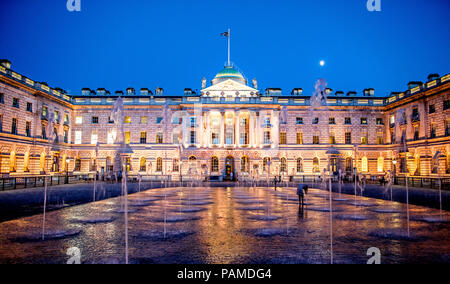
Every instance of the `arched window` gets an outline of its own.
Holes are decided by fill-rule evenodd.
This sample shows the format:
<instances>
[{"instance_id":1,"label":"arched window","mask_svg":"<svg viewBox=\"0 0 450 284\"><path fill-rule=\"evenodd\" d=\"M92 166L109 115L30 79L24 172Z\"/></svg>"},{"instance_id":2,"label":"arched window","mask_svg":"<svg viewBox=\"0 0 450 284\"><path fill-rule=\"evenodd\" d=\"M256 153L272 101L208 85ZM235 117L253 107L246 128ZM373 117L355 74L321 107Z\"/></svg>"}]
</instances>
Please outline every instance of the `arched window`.
<instances>
[{"instance_id":1,"label":"arched window","mask_svg":"<svg viewBox=\"0 0 450 284\"><path fill-rule=\"evenodd\" d=\"M189 171L192 173L196 173L197 171L197 158L194 156L190 156L189 159Z\"/></svg>"},{"instance_id":2,"label":"arched window","mask_svg":"<svg viewBox=\"0 0 450 284\"><path fill-rule=\"evenodd\" d=\"M90 163L90 171L92 172L96 172L97 170L97 159L95 158L91 158Z\"/></svg>"},{"instance_id":3,"label":"arched window","mask_svg":"<svg viewBox=\"0 0 450 284\"><path fill-rule=\"evenodd\" d=\"M179 172L179 160L177 159L173 159L173 165L172 169L173 167L173 172Z\"/></svg>"},{"instance_id":4,"label":"arched window","mask_svg":"<svg viewBox=\"0 0 450 284\"><path fill-rule=\"evenodd\" d=\"M13 173L17 171L16 164L17 166L16 161L16 154L13 150L10 154L10 172Z\"/></svg>"},{"instance_id":5,"label":"arched window","mask_svg":"<svg viewBox=\"0 0 450 284\"><path fill-rule=\"evenodd\" d=\"M420 155L417 155L415 159L415 163L416 169L414 175L419 176L422 174L419 172L421 172L420 168L421 166L421 162Z\"/></svg>"},{"instance_id":6,"label":"arched window","mask_svg":"<svg viewBox=\"0 0 450 284\"><path fill-rule=\"evenodd\" d=\"M264 172L268 171L268 167L270 163L270 158L267 157L263 159L263 170Z\"/></svg>"},{"instance_id":7,"label":"arched window","mask_svg":"<svg viewBox=\"0 0 450 284\"><path fill-rule=\"evenodd\" d=\"M297 173L303 173L303 160L302 158L298 158L297 161Z\"/></svg>"},{"instance_id":8,"label":"arched window","mask_svg":"<svg viewBox=\"0 0 450 284\"><path fill-rule=\"evenodd\" d=\"M449 174L450 174L450 155L448 155L446 161L446 173Z\"/></svg>"},{"instance_id":9,"label":"arched window","mask_svg":"<svg viewBox=\"0 0 450 284\"><path fill-rule=\"evenodd\" d=\"M377 161L377 168L378 172L384 172L384 159L383 157L379 157Z\"/></svg>"},{"instance_id":10,"label":"arched window","mask_svg":"<svg viewBox=\"0 0 450 284\"><path fill-rule=\"evenodd\" d=\"M368 172L368 159L367 157L363 157L361 161L361 171L364 172Z\"/></svg>"},{"instance_id":11,"label":"arched window","mask_svg":"<svg viewBox=\"0 0 450 284\"><path fill-rule=\"evenodd\" d=\"M59 172L59 157L58 155L54 155L52 159L52 172Z\"/></svg>"},{"instance_id":12,"label":"arched window","mask_svg":"<svg viewBox=\"0 0 450 284\"><path fill-rule=\"evenodd\" d=\"M75 166L74 171L76 172L80 172L81 170L81 160L78 156L75 160Z\"/></svg>"},{"instance_id":13,"label":"arched window","mask_svg":"<svg viewBox=\"0 0 450 284\"><path fill-rule=\"evenodd\" d=\"M217 173L218 171L219 173L219 161L217 157L212 157L211 162L211 172Z\"/></svg>"},{"instance_id":14,"label":"arched window","mask_svg":"<svg viewBox=\"0 0 450 284\"><path fill-rule=\"evenodd\" d=\"M146 172L147 168L147 161L145 157L141 157L140 162L140 171L142 172Z\"/></svg>"},{"instance_id":15,"label":"arched window","mask_svg":"<svg viewBox=\"0 0 450 284\"><path fill-rule=\"evenodd\" d=\"M249 169L248 162L248 158L247 156L243 156L241 159L241 172L245 172L247 173Z\"/></svg>"},{"instance_id":16,"label":"arched window","mask_svg":"<svg viewBox=\"0 0 450 284\"><path fill-rule=\"evenodd\" d=\"M30 172L29 167L29 153L27 153L29 152L25 153L24 160L24 172Z\"/></svg>"},{"instance_id":17,"label":"arched window","mask_svg":"<svg viewBox=\"0 0 450 284\"><path fill-rule=\"evenodd\" d=\"M346 172L353 172L353 159L351 157L347 157L345 161L345 168Z\"/></svg>"},{"instance_id":18,"label":"arched window","mask_svg":"<svg viewBox=\"0 0 450 284\"><path fill-rule=\"evenodd\" d=\"M106 170L109 172L113 172L114 170L114 166L113 166L111 157L107 157L106 160Z\"/></svg>"},{"instance_id":19,"label":"arched window","mask_svg":"<svg viewBox=\"0 0 450 284\"><path fill-rule=\"evenodd\" d=\"M287 172L287 162L286 158L281 158L280 168L280 172L285 173Z\"/></svg>"},{"instance_id":20,"label":"arched window","mask_svg":"<svg viewBox=\"0 0 450 284\"><path fill-rule=\"evenodd\" d=\"M163 164L162 158L157 158L156 165L156 172L162 172Z\"/></svg>"},{"instance_id":21,"label":"arched window","mask_svg":"<svg viewBox=\"0 0 450 284\"><path fill-rule=\"evenodd\" d=\"M319 159L316 157L314 157L313 160L313 172L316 173L320 173L320 168Z\"/></svg>"},{"instance_id":22,"label":"arched window","mask_svg":"<svg viewBox=\"0 0 450 284\"><path fill-rule=\"evenodd\" d=\"M45 152L41 153L40 160L40 172L45 172L45 153L43 153Z\"/></svg>"}]
</instances>

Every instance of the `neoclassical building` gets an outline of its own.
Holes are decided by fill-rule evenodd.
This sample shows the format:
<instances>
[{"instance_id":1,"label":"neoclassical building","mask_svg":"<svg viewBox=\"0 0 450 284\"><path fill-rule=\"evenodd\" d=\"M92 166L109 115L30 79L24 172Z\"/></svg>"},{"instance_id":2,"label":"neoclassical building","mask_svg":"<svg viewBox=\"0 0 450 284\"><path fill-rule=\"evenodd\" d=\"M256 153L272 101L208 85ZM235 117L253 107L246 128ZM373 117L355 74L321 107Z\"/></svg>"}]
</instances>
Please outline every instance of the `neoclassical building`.
<instances>
[{"instance_id":1,"label":"neoclassical building","mask_svg":"<svg viewBox=\"0 0 450 284\"><path fill-rule=\"evenodd\" d=\"M59 175L68 172L76 174L111 173L119 171L124 163L130 175L168 177L177 181L181 176L189 178L202 174L218 180L240 177L255 177L261 179L280 174L287 177L299 178L303 176L320 175L324 168L351 173L355 166L360 173L376 177L392 169L397 175L450 177L450 76L430 75L425 82L409 82L407 90L384 97L374 96L374 89L365 89L362 93L337 91L327 88L319 106L311 106L312 96L295 87L289 94L275 87L259 92L256 79L249 83L235 67L227 66L214 77L209 85L204 78L199 94L189 88L179 95L165 94L161 87L153 91L147 88L110 92L103 88L93 90L85 88L79 95L67 94L62 88L53 88L42 82L37 82L13 71L9 61L3 59L0 66L0 171L5 176ZM117 126L123 123L125 144L129 144L132 152L123 164L118 154ZM115 122L111 117L112 107L119 96L124 100L124 122Z\"/></svg>"}]
</instances>

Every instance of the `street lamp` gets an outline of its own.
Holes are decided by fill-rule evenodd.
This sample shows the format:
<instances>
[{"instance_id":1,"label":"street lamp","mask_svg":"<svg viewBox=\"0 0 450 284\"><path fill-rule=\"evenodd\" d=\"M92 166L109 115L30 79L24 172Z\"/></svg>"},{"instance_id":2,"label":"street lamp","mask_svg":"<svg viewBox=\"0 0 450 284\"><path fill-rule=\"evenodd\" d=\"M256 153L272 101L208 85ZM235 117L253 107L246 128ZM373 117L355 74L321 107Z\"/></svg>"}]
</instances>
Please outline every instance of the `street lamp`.
<instances>
[{"instance_id":1,"label":"street lamp","mask_svg":"<svg viewBox=\"0 0 450 284\"><path fill-rule=\"evenodd\" d=\"M393 171L393 175L394 183L395 185L396 170L396 168L397 160L394 159L392 163L393 163L394 166Z\"/></svg>"},{"instance_id":2,"label":"street lamp","mask_svg":"<svg viewBox=\"0 0 450 284\"><path fill-rule=\"evenodd\" d=\"M69 184L68 170L70 159L71 158L67 158L66 161L66 184Z\"/></svg>"}]
</instances>

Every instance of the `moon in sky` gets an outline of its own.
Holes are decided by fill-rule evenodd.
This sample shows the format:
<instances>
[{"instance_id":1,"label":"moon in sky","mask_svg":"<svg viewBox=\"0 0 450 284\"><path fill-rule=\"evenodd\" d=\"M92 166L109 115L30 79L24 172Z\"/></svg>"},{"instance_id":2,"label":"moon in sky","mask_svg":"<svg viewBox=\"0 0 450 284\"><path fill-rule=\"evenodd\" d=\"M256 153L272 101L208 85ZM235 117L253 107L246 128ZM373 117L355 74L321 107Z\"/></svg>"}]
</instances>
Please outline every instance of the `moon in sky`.
<instances>
[{"instance_id":1,"label":"moon in sky","mask_svg":"<svg viewBox=\"0 0 450 284\"><path fill-rule=\"evenodd\" d=\"M325 65L325 61L323 60L320 61L320 66L324 66Z\"/></svg>"}]
</instances>

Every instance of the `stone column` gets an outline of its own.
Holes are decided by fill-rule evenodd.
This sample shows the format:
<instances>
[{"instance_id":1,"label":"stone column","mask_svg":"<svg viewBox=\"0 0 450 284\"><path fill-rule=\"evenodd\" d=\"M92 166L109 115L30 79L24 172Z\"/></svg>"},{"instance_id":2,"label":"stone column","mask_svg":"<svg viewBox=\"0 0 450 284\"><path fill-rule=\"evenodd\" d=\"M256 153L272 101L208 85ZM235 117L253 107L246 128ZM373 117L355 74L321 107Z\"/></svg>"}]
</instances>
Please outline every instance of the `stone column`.
<instances>
[{"instance_id":1,"label":"stone column","mask_svg":"<svg viewBox=\"0 0 450 284\"><path fill-rule=\"evenodd\" d=\"M254 140L254 112L252 111L250 111L249 120L249 138L248 143L249 141L249 148L257 146Z\"/></svg>"},{"instance_id":2,"label":"stone column","mask_svg":"<svg viewBox=\"0 0 450 284\"><path fill-rule=\"evenodd\" d=\"M271 135L272 141L271 141L273 146L277 148L279 145L279 111L273 111L272 116L271 122L272 124L272 128Z\"/></svg>"},{"instance_id":3,"label":"stone column","mask_svg":"<svg viewBox=\"0 0 450 284\"><path fill-rule=\"evenodd\" d=\"M205 147L210 148L211 142L211 132L210 128L211 124L210 123L210 111L206 112L206 126L207 124L206 132L206 136Z\"/></svg>"},{"instance_id":4,"label":"stone column","mask_svg":"<svg viewBox=\"0 0 450 284\"><path fill-rule=\"evenodd\" d=\"M236 147L240 147L240 111L236 111L235 114L235 143Z\"/></svg>"},{"instance_id":5,"label":"stone column","mask_svg":"<svg viewBox=\"0 0 450 284\"><path fill-rule=\"evenodd\" d=\"M221 147L224 147L225 143L225 127L224 125L225 121L224 117L225 113L222 109L221 114L220 131L220 143Z\"/></svg>"}]
</instances>

